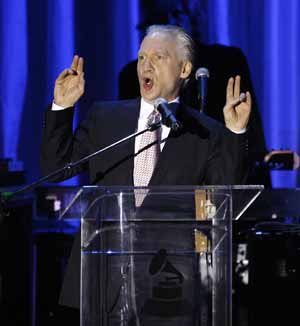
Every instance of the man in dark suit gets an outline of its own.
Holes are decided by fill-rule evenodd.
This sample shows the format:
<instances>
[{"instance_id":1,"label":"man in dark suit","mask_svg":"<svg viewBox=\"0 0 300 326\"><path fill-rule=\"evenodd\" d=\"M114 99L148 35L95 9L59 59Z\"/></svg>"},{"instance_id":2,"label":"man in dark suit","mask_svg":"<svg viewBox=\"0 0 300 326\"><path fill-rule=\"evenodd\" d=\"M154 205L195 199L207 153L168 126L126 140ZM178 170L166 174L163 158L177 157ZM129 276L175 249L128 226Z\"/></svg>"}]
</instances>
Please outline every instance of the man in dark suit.
<instances>
[{"instance_id":1,"label":"man in dark suit","mask_svg":"<svg viewBox=\"0 0 300 326\"><path fill-rule=\"evenodd\" d=\"M224 124L223 108L226 98L226 85L230 76L234 76L238 75L242 77L241 84L241 90L249 90L252 97L252 108L251 113L247 127L249 153L250 169L246 182L248 184L262 184L267 187L271 187L271 182L268 169L263 164L264 157L267 153L262 123L256 98L250 76L250 72L246 58L240 49L233 47L225 46L217 44L213 45L208 45L196 42L196 52L194 64L194 68L205 67L209 70L210 76L208 80L205 114ZM121 100L128 99L133 99L139 97L139 84L136 70L137 60L130 62L124 66L119 75L119 97ZM200 110L200 103L198 99L198 88L196 79L194 77L194 71L188 83L181 93L181 101L185 104L197 110ZM262 165L257 165L258 161Z\"/></svg>"},{"instance_id":2,"label":"man in dark suit","mask_svg":"<svg viewBox=\"0 0 300 326\"><path fill-rule=\"evenodd\" d=\"M153 111L153 102L160 97L176 104L174 114L183 127L176 131L162 125L161 130L162 140L158 142L161 152L149 182L143 185L191 185L214 184L241 184L245 181L247 156L245 132L251 108L251 93L240 95L240 77L230 78L226 90L227 98L224 113L225 126L202 114L180 103L179 92L190 75L193 67L193 43L190 37L180 28L173 26L151 26L141 45L138 57L138 74L141 98L136 100L96 103L89 113L85 121L81 123L73 135L72 130L74 106L84 92L83 59L77 56L74 57L71 68L63 71L56 81L54 92L54 103L46 114L41 156L41 163L44 175L112 143L133 132L144 128L145 117ZM68 171L61 178L68 178L86 168L89 170L91 183L106 185L136 185L134 178L136 159L144 149L139 148L135 139L94 159L87 165L82 166L75 171ZM79 270L80 258L79 254L80 242L79 236L75 242L64 284L61 299L62 304L73 307L79 307Z\"/></svg>"},{"instance_id":3,"label":"man in dark suit","mask_svg":"<svg viewBox=\"0 0 300 326\"><path fill-rule=\"evenodd\" d=\"M266 146L262 123L258 105L253 86L250 72L247 60L241 49L231 46L227 46L219 44L205 44L207 24L205 22L207 18L208 2L199 0L168 0L162 5L161 1L146 0L142 0L141 4L143 16L138 27L142 35L148 26L154 24L166 24L170 23L184 28L189 32L193 39L195 44L194 69L188 82L180 94L181 102L198 110L200 109L200 103L198 99L198 87L197 82L194 76L197 68L201 67L205 67L209 70L210 76L207 83L207 92L205 110L205 114L224 124L224 118L222 109L226 100L226 94L225 90L229 78L237 75L241 76L241 90L244 91L248 90L251 94L252 100L252 107L248 125L247 124L249 163L249 171L246 184L262 184L267 187L271 187L271 182L268 168L264 164L264 158L268 151ZM136 68L137 60L130 62L124 66L119 75L119 99L131 99L139 96L139 85Z\"/></svg>"}]
</instances>

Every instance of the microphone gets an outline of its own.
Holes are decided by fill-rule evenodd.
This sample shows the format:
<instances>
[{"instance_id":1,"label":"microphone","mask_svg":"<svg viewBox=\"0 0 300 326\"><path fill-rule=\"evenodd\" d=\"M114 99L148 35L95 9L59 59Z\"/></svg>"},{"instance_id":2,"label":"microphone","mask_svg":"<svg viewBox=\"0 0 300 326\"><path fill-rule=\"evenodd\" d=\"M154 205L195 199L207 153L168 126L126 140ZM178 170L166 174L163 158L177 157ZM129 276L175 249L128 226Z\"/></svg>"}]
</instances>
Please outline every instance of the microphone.
<instances>
[{"instance_id":1,"label":"microphone","mask_svg":"<svg viewBox=\"0 0 300 326\"><path fill-rule=\"evenodd\" d=\"M200 111L204 111L206 104L207 88L207 84L209 76L209 71L207 68L203 67L199 68L198 68L195 74L195 77L198 82L198 98L200 102Z\"/></svg>"},{"instance_id":2,"label":"microphone","mask_svg":"<svg viewBox=\"0 0 300 326\"><path fill-rule=\"evenodd\" d=\"M181 127L181 125L177 120L175 116L170 109L169 109L167 100L166 100L163 98L157 98L154 102L154 107L161 115L162 119L162 123L173 130L176 131Z\"/></svg>"}]
</instances>

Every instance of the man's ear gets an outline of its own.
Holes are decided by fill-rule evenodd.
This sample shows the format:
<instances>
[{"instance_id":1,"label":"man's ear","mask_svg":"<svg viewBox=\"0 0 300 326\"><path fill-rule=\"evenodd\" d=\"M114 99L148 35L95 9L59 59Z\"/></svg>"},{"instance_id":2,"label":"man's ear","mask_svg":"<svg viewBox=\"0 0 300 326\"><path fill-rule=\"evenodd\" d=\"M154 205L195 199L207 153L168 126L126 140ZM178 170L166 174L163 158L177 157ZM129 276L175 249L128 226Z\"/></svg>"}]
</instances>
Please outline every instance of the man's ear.
<instances>
[{"instance_id":1,"label":"man's ear","mask_svg":"<svg viewBox=\"0 0 300 326\"><path fill-rule=\"evenodd\" d=\"M189 61L185 61L183 64L181 71L181 76L179 76L183 79L184 79L188 78L191 73L192 69L192 63Z\"/></svg>"}]
</instances>

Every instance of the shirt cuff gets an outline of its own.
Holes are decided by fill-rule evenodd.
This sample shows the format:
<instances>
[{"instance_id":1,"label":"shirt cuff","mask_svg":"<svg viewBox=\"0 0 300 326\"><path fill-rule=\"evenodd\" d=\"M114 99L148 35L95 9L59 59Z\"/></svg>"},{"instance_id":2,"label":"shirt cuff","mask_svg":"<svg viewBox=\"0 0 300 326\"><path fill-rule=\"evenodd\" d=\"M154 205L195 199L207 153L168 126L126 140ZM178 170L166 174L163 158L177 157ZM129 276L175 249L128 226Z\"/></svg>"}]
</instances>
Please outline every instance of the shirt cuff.
<instances>
[{"instance_id":1,"label":"shirt cuff","mask_svg":"<svg viewBox=\"0 0 300 326\"><path fill-rule=\"evenodd\" d=\"M246 133L247 130L248 129L244 128L239 131L235 131L228 128L230 131L236 134L242 134Z\"/></svg>"},{"instance_id":2,"label":"shirt cuff","mask_svg":"<svg viewBox=\"0 0 300 326\"><path fill-rule=\"evenodd\" d=\"M52 103L51 111L58 111L66 109L67 108L58 105L53 102Z\"/></svg>"}]
</instances>

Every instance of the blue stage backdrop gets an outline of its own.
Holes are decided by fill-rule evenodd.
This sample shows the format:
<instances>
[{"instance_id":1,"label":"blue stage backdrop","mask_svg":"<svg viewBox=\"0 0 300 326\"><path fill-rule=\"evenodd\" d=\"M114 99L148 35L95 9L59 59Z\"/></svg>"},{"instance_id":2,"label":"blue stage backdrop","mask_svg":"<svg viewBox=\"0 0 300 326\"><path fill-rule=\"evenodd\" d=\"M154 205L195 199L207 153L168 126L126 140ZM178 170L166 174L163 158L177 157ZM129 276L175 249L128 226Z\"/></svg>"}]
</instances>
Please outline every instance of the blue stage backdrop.
<instances>
[{"instance_id":1,"label":"blue stage backdrop","mask_svg":"<svg viewBox=\"0 0 300 326\"><path fill-rule=\"evenodd\" d=\"M127 62L136 58L140 36L136 28L140 20L140 2L136 0L105 0L101 1L51 0L0 0L0 43L1 49L0 64L0 156L22 161L27 172L27 181L30 182L39 177L39 149L43 116L46 107L51 103L54 81L59 72L70 64L73 54L79 54L85 58L86 93L78 106L77 120L83 117L93 100L117 98L118 74L120 70ZM298 118L298 99L297 92L300 88L299 28L300 14L298 0L259 0L247 1L225 0L201 0L206 6L206 25L202 27L207 32L206 39L211 43L220 43L241 47L248 59L263 121L265 134L269 149L289 148L295 151L299 151L300 122ZM297 185L297 173L289 172L273 172L273 187L293 187ZM78 179L73 179L68 184L78 184Z\"/></svg>"}]
</instances>

